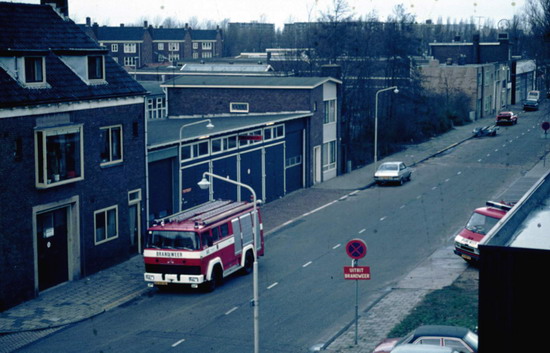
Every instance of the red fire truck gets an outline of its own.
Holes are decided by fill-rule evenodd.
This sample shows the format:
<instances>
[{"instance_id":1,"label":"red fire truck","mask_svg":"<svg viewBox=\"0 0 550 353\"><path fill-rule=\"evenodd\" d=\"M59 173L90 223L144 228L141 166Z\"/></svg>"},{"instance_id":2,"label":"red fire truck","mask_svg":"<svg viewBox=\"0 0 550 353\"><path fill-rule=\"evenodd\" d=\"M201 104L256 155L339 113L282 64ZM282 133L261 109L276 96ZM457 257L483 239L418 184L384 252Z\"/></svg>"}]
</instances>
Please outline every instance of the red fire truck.
<instances>
[{"instance_id":1,"label":"red fire truck","mask_svg":"<svg viewBox=\"0 0 550 353\"><path fill-rule=\"evenodd\" d=\"M486 206L475 209L465 227L455 238L455 248L454 253L461 257L468 262L475 263L479 260L479 252L478 245L485 236L496 224L514 205L512 204L501 202L487 201Z\"/></svg>"},{"instance_id":2,"label":"red fire truck","mask_svg":"<svg viewBox=\"0 0 550 353\"><path fill-rule=\"evenodd\" d=\"M255 257L264 255L264 240L260 214L258 208L255 223L254 219L254 205L249 202L221 201L212 201L156 221L147 231L144 252L145 271L144 278L149 286L156 286L160 288L172 284L187 284L194 288L201 286L210 291L222 283L224 278L240 270L246 274L252 272ZM254 224L256 228L258 243L254 250Z\"/></svg>"}]
</instances>

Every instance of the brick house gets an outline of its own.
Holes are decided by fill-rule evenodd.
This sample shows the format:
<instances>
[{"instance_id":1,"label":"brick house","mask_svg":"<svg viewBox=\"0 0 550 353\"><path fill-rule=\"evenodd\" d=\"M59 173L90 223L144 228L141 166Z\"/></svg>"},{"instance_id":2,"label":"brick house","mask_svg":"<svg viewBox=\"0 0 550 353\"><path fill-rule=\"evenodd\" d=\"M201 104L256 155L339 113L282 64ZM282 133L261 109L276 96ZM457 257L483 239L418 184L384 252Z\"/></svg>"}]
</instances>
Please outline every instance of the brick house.
<instances>
[{"instance_id":1,"label":"brick house","mask_svg":"<svg viewBox=\"0 0 550 353\"><path fill-rule=\"evenodd\" d=\"M78 279L122 261L140 250L140 232L145 226L142 208L146 192L144 89L99 46L62 12L49 5L36 5L0 2L0 87L0 191L2 196L0 228L0 310L37 296L41 291L67 281Z\"/></svg>"},{"instance_id":2,"label":"brick house","mask_svg":"<svg viewBox=\"0 0 550 353\"><path fill-rule=\"evenodd\" d=\"M503 109L511 103L510 69L507 63L491 62L493 63L454 65L443 64L436 60L432 60L427 64L417 66L421 74L423 86L432 91L443 94L451 94L461 92L467 95L470 99L470 119L475 120L486 117L493 117L495 113Z\"/></svg>"},{"instance_id":3,"label":"brick house","mask_svg":"<svg viewBox=\"0 0 550 353\"><path fill-rule=\"evenodd\" d=\"M162 63L176 63L181 60L188 59L208 59L222 56L223 48L223 38L221 29L209 30L195 30L187 25L183 28L155 28L144 21L144 26L126 26L122 23L119 27L109 26L100 26L96 23L92 24L88 17L85 24L80 26L87 34L101 45L105 46L115 61L124 66L136 68L144 67Z\"/></svg>"},{"instance_id":4,"label":"brick house","mask_svg":"<svg viewBox=\"0 0 550 353\"><path fill-rule=\"evenodd\" d=\"M500 33L496 42L480 42L480 38L479 34L474 34L472 42L429 43L431 56L440 62L452 67L468 65L466 66L476 65L480 68L489 64L497 65L501 71L495 71L498 76L507 75L507 80L500 79L501 82L507 81L508 86L504 87L499 87L492 92L478 92L476 99L480 99L482 96L486 98L490 95L494 98L501 94L502 90L507 89L507 104L516 104L525 99L529 90L535 89L536 85L536 63L532 60L524 59L511 56L511 47L507 33ZM486 85L492 79L488 76L492 76L490 67L488 70L482 69L483 73L479 81ZM488 102L484 102L476 108L476 113L477 117L483 116L483 111L488 111ZM443 70L447 72L454 69L448 68ZM499 106L493 103L493 107ZM486 72L487 77L483 76ZM458 69L457 72L464 69Z\"/></svg>"}]
</instances>

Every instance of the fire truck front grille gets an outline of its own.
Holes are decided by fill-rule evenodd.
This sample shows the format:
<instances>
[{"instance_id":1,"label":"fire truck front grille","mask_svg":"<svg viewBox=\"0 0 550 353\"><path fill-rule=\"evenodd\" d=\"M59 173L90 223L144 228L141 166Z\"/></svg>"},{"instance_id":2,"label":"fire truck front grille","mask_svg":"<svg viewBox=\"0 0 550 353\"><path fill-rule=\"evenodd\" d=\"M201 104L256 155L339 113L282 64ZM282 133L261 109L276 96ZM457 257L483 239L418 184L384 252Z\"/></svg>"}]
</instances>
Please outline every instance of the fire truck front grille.
<instances>
[{"instance_id":1,"label":"fire truck front grille","mask_svg":"<svg viewBox=\"0 0 550 353\"><path fill-rule=\"evenodd\" d=\"M189 275L201 275L201 270L200 266L189 266L173 265L151 264L145 264L145 271L148 273L159 273L164 275L166 274Z\"/></svg>"}]
</instances>

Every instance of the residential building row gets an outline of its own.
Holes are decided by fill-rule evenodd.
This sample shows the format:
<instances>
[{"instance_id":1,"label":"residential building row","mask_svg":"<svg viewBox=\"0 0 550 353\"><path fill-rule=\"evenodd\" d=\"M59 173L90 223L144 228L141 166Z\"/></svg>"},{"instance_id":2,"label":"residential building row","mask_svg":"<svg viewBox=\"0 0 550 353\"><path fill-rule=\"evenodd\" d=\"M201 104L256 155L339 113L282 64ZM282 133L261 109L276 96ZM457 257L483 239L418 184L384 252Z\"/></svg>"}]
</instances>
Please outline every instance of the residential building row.
<instances>
[{"instance_id":1,"label":"residential building row","mask_svg":"<svg viewBox=\"0 0 550 353\"><path fill-rule=\"evenodd\" d=\"M162 63L174 63L186 59L208 59L222 56L223 48L223 37L221 29L209 30L195 30L186 24L184 28L173 28L153 27L145 20L142 26L126 26L122 23L119 27L109 26L100 26L96 23L91 24L91 19L87 18L85 24L80 26L84 32L101 45L107 49L112 58L122 66L133 67L153 66Z\"/></svg>"}]
</instances>

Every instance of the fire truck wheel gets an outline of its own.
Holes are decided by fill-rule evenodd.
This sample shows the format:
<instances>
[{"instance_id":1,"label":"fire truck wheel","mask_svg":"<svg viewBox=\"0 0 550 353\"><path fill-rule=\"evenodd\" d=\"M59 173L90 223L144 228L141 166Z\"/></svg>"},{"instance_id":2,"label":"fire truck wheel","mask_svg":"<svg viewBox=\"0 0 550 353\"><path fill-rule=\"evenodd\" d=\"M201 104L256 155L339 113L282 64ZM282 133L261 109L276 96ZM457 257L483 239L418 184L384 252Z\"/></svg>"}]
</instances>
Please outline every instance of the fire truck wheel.
<instances>
[{"instance_id":1,"label":"fire truck wheel","mask_svg":"<svg viewBox=\"0 0 550 353\"><path fill-rule=\"evenodd\" d=\"M249 274L253 272L254 255L253 255L252 251L248 251L245 256L245 261L243 269L243 274Z\"/></svg>"},{"instance_id":2,"label":"fire truck wheel","mask_svg":"<svg viewBox=\"0 0 550 353\"><path fill-rule=\"evenodd\" d=\"M222 270L219 266L215 266L213 270L212 276L211 280L205 283L205 287L204 287L207 292L211 292L213 291L222 284L223 280Z\"/></svg>"}]
</instances>

